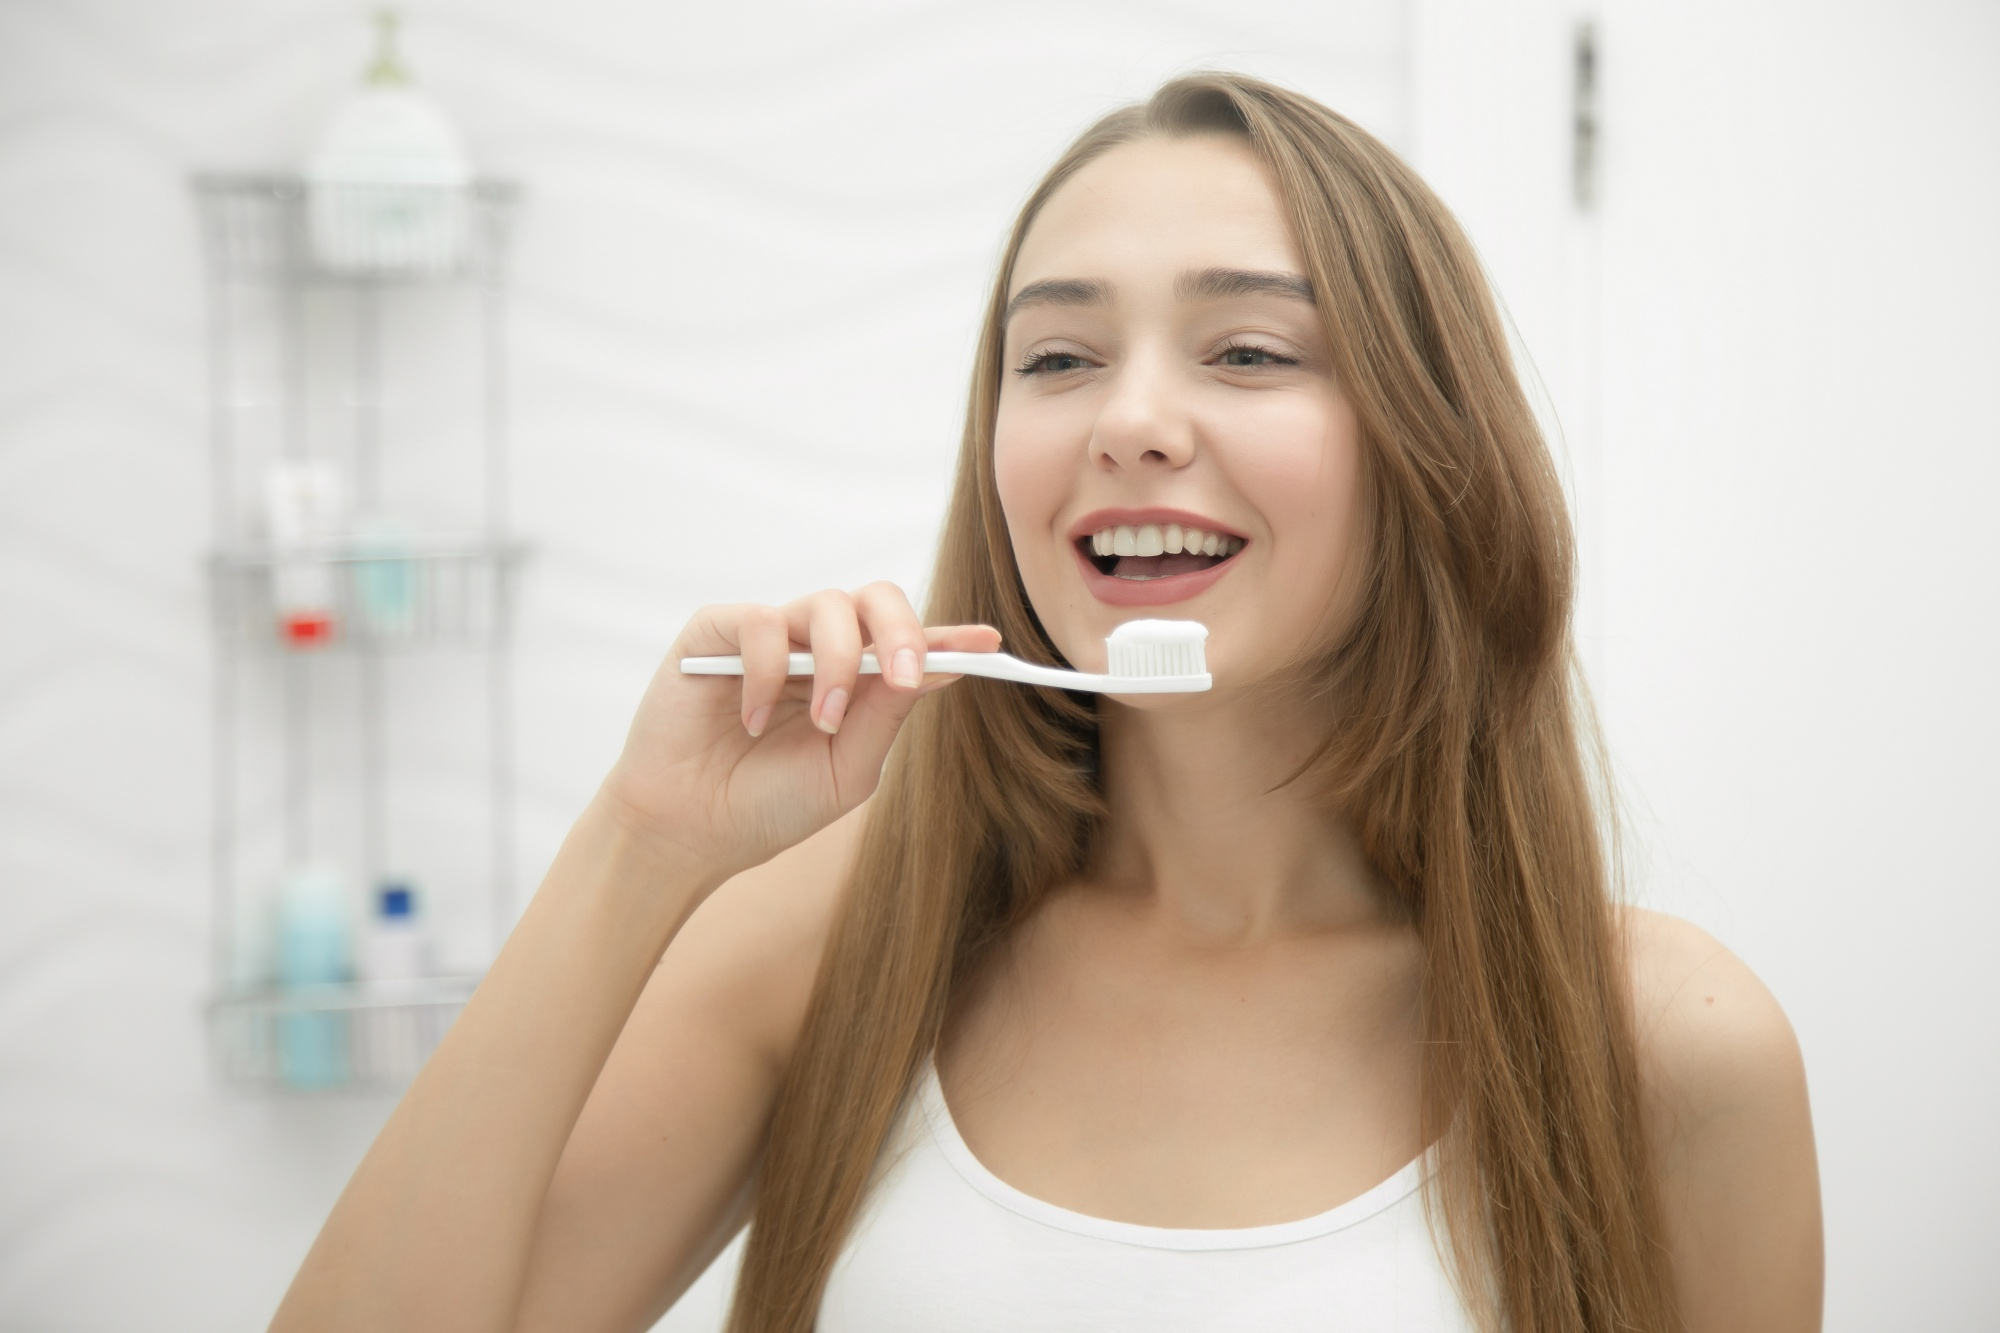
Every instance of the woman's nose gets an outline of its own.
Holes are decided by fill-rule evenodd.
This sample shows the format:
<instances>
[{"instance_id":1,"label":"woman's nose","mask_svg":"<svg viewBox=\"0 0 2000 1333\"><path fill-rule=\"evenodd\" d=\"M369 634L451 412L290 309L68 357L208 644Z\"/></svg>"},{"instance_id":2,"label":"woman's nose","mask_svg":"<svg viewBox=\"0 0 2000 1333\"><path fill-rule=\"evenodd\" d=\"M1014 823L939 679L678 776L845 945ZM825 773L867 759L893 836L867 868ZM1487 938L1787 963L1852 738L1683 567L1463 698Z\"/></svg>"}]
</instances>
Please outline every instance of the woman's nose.
<instances>
[{"instance_id":1,"label":"woman's nose","mask_svg":"<svg viewBox=\"0 0 2000 1333\"><path fill-rule=\"evenodd\" d=\"M1118 368L1094 425L1091 443L1092 460L1109 469L1138 471L1150 468L1179 468L1187 465L1194 457L1193 425L1171 374L1163 367L1135 359Z\"/></svg>"}]
</instances>

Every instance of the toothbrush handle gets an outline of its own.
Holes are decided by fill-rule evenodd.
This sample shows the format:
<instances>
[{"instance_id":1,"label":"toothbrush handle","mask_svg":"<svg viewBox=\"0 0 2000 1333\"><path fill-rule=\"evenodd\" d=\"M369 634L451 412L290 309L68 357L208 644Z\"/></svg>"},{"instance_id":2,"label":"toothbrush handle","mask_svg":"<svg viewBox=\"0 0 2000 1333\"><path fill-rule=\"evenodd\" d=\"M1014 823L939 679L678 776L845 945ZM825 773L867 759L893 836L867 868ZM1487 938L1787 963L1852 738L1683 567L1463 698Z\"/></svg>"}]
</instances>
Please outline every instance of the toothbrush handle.
<instances>
[{"instance_id":1,"label":"toothbrush handle","mask_svg":"<svg viewBox=\"0 0 2000 1333\"><path fill-rule=\"evenodd\" d=\"M1001 681L1020 681L1015 669L1027 671L1054 671L1054 667L1037 668L1005 652L925 652L924 671L930 675L984 677L995 677ZM684 656L680 661L680 675L687 677L740 677L744 671L744 660L738 656ZM784 674L790 677L810 677L812 673L812 653L792 652ZM872 652L862 652L862 676L881 677L882 667Z\"/></svg>"},{"instance_id":2,"label":"toothbrush handle","mask_svg":"<svg viewBox=\"0 0 2000 1333\"><path fill-rule=\"evenodd\" d=\"M1212 687L1212 679L1206 672L1196 676L1118 677L1078 672L1027 662L1004 653L934 651L926 654L926 673L971 675L1067 690L1112 693L1181 693L1206 691ZM741 656L684 657L679 664L681 672L688 675L741 676L744 670ZM790 653L787 675L808 676L814 673L814 660L810 653ZM880 666L873 653L864 653L859 666L860 674L880 674Z\"/></svg>"},{"instance_id":3,"label":"toothbrush handle","mask_svg":"<svg viewBox=\"0 0 2000 1333\"><path fill-rule=\"evenodd\" d=\"M681 673L690 675L739 676L744 675L744 664L740 655L725 656L708 656L683 658L680 663ZM814 660L811 653L789 653L787 676L809 676L815 672ZM880 665L873 653L863 653L859 670L861 674L880 674Z\"/></svg>"},{"instance_id":4,"label":"toothbrush handle","mask_svg":"<svg viewBox=\"0 0 2000 1333\"><path fill-rule=\"evenodd\" d=\"M928 674L970 674L1018 682L1072 688L1079 678L1076 673L1025 662L1006 654L947 651L932 651L926 655L925 669ZM741 656L685 657L680 663L681 673L693 675L741 676L744 670ZM787 675L809 677L815 670L812 654L795 652L789 655ZM863 653L859 668L860 674L881 674L881 667L873 653Z\"/></svg>"}]
</instances>

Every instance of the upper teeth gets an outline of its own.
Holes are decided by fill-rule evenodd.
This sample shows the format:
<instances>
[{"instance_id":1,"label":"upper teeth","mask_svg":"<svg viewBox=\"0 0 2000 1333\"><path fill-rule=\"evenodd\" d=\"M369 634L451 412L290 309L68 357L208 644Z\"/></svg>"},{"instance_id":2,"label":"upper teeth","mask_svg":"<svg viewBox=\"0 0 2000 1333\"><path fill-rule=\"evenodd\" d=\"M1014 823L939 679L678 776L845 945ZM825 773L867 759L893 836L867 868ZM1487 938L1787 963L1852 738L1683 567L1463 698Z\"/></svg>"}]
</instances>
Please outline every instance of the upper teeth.
<instances>
[{"instance_id":1,"label":"upper teeth","mask_svg":"<svg viewBox=\"0 0 2000 1333\"><path fill-rule=\"evenodd\" d=\"M1232 555L1241 550L1244 544L1243 539L1170 523L1166 524L1122 525L1098 530L1090 537L1093 553L1099 556L1150 556L1184 553L1218 556Z\"/></svg>"}]
</instances>

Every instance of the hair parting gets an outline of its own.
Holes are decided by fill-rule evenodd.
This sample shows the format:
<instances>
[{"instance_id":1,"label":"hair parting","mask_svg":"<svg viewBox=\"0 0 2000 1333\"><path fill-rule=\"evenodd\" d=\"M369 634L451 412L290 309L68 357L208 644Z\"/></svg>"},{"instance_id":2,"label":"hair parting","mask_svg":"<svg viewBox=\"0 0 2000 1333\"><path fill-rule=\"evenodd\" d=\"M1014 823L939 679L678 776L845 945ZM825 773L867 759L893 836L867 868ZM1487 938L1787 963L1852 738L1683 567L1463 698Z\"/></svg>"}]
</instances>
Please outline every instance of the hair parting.
<instances>
[{"instance_id":1,"label":"hair parting","mask_svg":"<svg viewBox=\"0 0 2000 1333\"><path fill-rule=\"evenodd\" d=\"M994 624L1017 655L1061 662L1025 597L999 503L991 460L1008 294L1023 238L1048 199L1092 159L1138 138L1228 134L1248 142L1286 203L1340 381L1361 422L1374 545L1358 613L1342 637L1299 666L1330 731L1324 750L1299 777L1355 822L1366 851L1423 938L1424 1132L1438 1154L1425 1202L1469 1307L1495 1333L1666 1333L1679 1327L1658 1234L1656 1187L1641 1125L1636 1051L1588 752L1593 739L1572 673L1572 538L1555 469L1516 377L1492 298L1471 247L1442 203L1395 155L1357 126L1309 99L1245 76L1209 73L1179 79L1085 131L1032 193L1012 231L986 312L927 622ZM914 712L884 774L770 1129L730 1325L732 1333L810 1333L823 1289L913 1080L938 1039L957 984L989 945L1086 864L1102 817L1093 706L1063 693L967 679Z\"/></svg>"}]
</instances>

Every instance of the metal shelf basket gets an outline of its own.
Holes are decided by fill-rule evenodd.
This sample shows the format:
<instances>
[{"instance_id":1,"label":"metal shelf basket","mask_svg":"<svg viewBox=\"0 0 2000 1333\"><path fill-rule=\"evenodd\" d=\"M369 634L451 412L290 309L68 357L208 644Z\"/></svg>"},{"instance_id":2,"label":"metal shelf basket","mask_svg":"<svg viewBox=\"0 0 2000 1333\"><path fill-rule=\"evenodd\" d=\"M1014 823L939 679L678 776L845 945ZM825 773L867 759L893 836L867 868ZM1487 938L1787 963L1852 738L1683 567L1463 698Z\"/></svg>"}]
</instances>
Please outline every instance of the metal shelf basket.
<instances>
[{"instance_id":1,"label":"metal shelf basket","mask_svg":"<svg viewBox=\"0 0 2000 1333\"><path fill-rule=\"evenodd\" d=\"M516 188L507 182L481 179L462 186L315 182L290 174L200 175L194 179L212 274L230 280L327 283L434 280L467 277L491 281L501 275Z\"/></svg>"},{"instance_id":2,"label":"metal shelf basket","mask_svg":"<svg viewBox=\"0 0 2000 1333\"><path fill-rule=\"evenodd\" d=\"M243 1089L292 1092L393 1090L407 1083L421 1068L477 985L477 977L441 977L401 983L282 989L266 988L220 997L209 1005L212 1057L222 1080Z\"/></svg>"},{"instance_id":3,"label":"metal shelf basket","mask_svg":"<svg viewBox=\"0 0 2000 1333\"><path fill-rule=\"evenodd\" d=\"M514 580L527 551L525 544L468 539L431 539L393 545L350 545L279 553L263 546L216 553L209 562L216 632L220 641L247 650L289 651L283 632L277 585L286 565L312 565L323 569L333 629L330 647L361 646L379 649L406 649L447 645L491 646L503 642L510 630Z\"/></svg>"}]
</instances>

